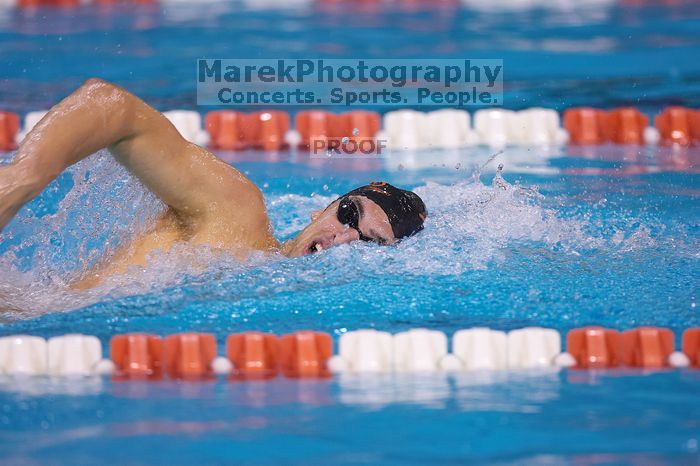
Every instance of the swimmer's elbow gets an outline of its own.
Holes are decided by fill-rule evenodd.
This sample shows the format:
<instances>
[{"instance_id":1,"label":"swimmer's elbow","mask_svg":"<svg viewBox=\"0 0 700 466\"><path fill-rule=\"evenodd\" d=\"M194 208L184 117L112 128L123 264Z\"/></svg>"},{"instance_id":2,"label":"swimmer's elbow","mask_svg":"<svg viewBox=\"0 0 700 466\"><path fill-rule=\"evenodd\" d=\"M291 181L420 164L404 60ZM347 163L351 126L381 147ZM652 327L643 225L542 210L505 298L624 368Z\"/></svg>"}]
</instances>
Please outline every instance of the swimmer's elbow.
<instances>
[{"instance_id":1,"label":"swimmer's elbow","mask_svg":"<svg viewBox=\"0 0 700 466\"><path fill-rule=\"evenodd\" d=\"M262 208L263 212L265 209L265 204L264 197L262 192L256 185L249 181L247 188L247 192L245 198L245 204L252 206L256 209L260 210Z\"/></svg>"},{"instance_id":2,"label":"swimmer's elbow","mask_svg":"<svg viewBox=\"0 0 700 466\"><path fill-rule=\"evenodd\" d=\"M82 95L89 101L93 101L99 103L101 108L108 110L114 110L113 108L109 109L106 107L112 107L116 104L124 104L127 91L112 83L99 78L89 78L81 86L78 92Z\"/></svg>"},{"instance_id":3,"label":"swimmer's elbow","mask_svg":"<svg viewBox=\"0 0 700 466\"><path fill-rule=\"evenodd\" d=\"M111 89L116 89L117 87L113 84L107 81L100 78L92 77L83 82L80 88L86 90L93 90L106 88Z\"/></svg>"},{"instance_id":4,"label":"swimmer's elbow","mask_svg":"<svg viewBox=\"0 0 700 466\"><path fill-rule=\"evenodd\" d=\"M99 78L90 78L83 83L77 92L79 100L82 100L94 115L99 114L104 127L110 127L119 137L119 141L133 135L133 129L134 113L136 109L135 100L129 92L110 82ZM110 144L114 144L113 140Z\"/></svg>"}]
</instances>

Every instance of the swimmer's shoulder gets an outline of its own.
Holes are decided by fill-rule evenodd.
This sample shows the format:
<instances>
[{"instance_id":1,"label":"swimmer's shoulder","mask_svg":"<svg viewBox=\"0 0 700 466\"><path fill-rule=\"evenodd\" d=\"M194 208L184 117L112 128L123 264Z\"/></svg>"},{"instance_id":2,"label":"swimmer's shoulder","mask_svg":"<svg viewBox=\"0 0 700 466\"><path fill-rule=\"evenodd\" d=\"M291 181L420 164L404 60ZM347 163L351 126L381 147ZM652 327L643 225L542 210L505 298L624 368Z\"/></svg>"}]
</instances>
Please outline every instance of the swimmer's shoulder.
<instances>
[{"instance_id":1,"label":"swimmer's shoulder","mask_svg":"<svg viewBox=\"0 0 700 466\"><path fill-rule=\"evenodd\" d=\"M231 240L256 249L263 249L276 246L262 191L259 187L236 168L217 158L216 168L219 186L217 190L217 196L210 201L208 211L201 226L202 233L206 236L212 236L222 238L231 237Z\"/></svg>"}]
</instances>

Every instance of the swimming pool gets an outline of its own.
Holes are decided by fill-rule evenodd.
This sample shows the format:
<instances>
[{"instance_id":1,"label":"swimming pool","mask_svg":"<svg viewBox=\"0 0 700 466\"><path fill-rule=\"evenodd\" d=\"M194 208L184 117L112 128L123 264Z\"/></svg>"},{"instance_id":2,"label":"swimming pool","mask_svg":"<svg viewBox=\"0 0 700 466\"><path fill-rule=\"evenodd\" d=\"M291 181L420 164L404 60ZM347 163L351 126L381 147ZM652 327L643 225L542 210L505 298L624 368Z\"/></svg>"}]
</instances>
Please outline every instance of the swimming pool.
<instances>
[{"instance_id":1,"label":"swimming pool","mask_svg":"<svg viewBox=\"0 0 700 466\"><path fill-rule=\"evenodd\" d=\"M301 259L257 258L245 265L204 250L181 249L83 295L66 290L65 281L131 230L139 228L162 207L107 156L95 157L74 167L20 215L0 237L2 335L29 333L46 337L76 332L99 336L104 345L116 333L143 331L164 335L189 330L215 333L221 345L227 334L251 329L281 333L307 328L339 334L368 327L395 332L421 326L450 333L473 325L509 330L535 324L565 331L592 323L622 330L642 325L669 326L679 338L683 329L698 326L699 151L613 146L553 149L509 148L486 165L493 152L484 148L400 154L368 163L345 160L312 161L298 154L220 153L263 189L277 236L285 240L301 228L311 212L354 187L379 178L418 191L430 211L425 231L392 249L354 243ZM616 371L463 374L447 376L343 376L321 381L113 383L106 379L0 381L0 450L5 463L292 463L467 463L540 464L697 463L700 410L697 406L699 371ZM4 77L0 97L5 109L23 112L48 107L92 74L123 84L161 109L194 108L193 69L196 58L223 56L332 56L336 57L469 56L505 59L508 108L634 105L650 114L671 103L698 107L698 35L700 9L692 4L669 7L620 7L605 2L578 9L488 13L455 5L436 8L300 6L279 11L212 1L205 8L178 4L122 9L42 10L35 14L12 11L0 18Z\"/></svg>"}]
</instances>

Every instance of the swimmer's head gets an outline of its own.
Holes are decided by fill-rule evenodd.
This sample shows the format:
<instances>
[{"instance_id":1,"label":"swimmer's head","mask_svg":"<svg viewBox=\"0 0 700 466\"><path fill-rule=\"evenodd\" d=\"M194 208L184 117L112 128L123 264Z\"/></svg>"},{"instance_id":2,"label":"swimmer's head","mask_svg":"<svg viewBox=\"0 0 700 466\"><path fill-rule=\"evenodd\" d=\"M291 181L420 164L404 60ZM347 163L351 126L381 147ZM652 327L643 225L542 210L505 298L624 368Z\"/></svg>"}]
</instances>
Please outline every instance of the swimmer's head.
<instances>
[{"instance_id":1,"label":"swimmer's head","mask_svg":"<svg viewBox=\"0 0 700 466\"><path fill-rule=\"evenodd\" d=\"M312 222L295 238L284 244L282 252L292 257L315 253L337 245L360 240L390 245L421 230L427 213L424 203L419 196L412 192L398 188L383 182L375 182L349 192L336 200L323 210L312 212Z\"/></svg>"}]
</instances>

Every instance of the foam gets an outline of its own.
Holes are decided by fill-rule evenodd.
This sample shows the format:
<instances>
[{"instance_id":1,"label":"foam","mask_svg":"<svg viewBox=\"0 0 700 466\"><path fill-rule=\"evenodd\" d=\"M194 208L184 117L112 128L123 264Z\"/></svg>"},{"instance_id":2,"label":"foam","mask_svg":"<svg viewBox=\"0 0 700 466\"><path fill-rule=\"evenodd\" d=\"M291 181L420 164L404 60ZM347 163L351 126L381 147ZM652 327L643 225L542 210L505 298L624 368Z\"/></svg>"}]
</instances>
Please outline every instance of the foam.
<instances>
[{"instance_id":1,"label":"foam","mask_svg":"<svg viewBox=\"0 0 700 466\"><path fill-rule=\"evenodd\" d=\"M6 320L31 318L48 312L76 309L125 296L144 295L181 286L206 288L205 293L213 299L220 295L255 300L268 295L327 285L340 285L356 280L359 275L391 276L458 276L468 271L481 270L507 263L514 254L535 260L543 255L559 255L564 260L603 248L623 253L654 246L651 229L636 219L622 218L608 228L601 228L601 220L591 220L593 210L576 214L567 214L564 200L542 196L536 187L508 183L498 171L490 185L480 182L478 170L456 183L448 185L429 182L414 190L425 200L429 213L424 231L389 248L359 242L330 249L320 254L294 259L256 253L245 264L235 260L234 255L200 246L177 244L168 252L156 251L151 256L147 267L131 267L126 274L111 277L94 289L84 292L73 291L68 287L72 281L90 268L104 255L109 256L123 240L144 230L165 208L104 151L71 168L61 183L53 183L44 195L21 213L0 236L0 312ZM339 196L325 192L309 196L293 194L267 196L267 205L278 238L289 239L307 224L312 210L323 208ZM71 178L78 181L66 194Z\"/></svg>"}]
</instances>

